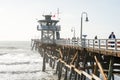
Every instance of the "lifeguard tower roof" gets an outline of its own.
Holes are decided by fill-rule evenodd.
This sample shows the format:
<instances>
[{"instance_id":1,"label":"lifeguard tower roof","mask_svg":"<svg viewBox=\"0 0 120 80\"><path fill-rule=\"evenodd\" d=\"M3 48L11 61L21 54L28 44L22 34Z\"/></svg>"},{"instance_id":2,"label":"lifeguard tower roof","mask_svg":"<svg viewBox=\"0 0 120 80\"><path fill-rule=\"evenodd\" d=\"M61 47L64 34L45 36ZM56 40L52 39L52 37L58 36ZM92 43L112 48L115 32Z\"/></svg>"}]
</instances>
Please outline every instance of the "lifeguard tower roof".
<instances>
[{"instance_id":1,"label":"lifeguard tower roof","mask_svg":"<svg viewBox=\"0 0 120 80\"><path fill-rule=\"evenodd\" d=\"M56 23L60 21L58 20L53 20L51 19L52 15L42 15L46 18L43 20L38 20L39 23L43 22L47 22Z\"/></svg>"}]
</instances>

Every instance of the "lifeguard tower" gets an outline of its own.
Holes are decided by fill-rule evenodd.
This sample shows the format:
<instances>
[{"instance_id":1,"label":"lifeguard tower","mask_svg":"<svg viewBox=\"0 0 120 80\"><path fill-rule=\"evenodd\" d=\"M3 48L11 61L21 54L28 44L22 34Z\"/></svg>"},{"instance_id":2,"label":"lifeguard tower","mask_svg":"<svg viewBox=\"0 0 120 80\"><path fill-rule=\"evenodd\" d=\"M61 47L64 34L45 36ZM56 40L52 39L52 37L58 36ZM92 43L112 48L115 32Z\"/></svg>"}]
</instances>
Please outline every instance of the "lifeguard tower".
<instances>
[{"instance_id":1,"label":"lifeguard tower","mask_svg":"<svg viewBox=\"0 0 120 80\"><path fill-rule=\"evenodd\" d=\"M46 18L43 20L38 20L38 23L41 24L37 26L37 30L40 31L41 31L41 42L44 43L50 43L54 44L56 42L54 41L60 39L60 35L59 30L60 32L60 26L56 24L60 21L58 20L53 20L51 19L52 15L44 15L42 16Z\"/></svg>"}]
</instances>

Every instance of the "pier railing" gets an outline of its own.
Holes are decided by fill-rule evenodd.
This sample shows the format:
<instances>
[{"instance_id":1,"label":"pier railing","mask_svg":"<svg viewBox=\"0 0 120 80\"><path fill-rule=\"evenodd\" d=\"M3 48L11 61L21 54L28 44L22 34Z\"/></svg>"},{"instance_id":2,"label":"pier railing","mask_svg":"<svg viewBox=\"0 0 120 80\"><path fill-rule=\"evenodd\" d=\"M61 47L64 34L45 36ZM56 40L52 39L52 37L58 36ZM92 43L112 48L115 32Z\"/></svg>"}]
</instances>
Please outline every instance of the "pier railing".
<instances>
[{"instance_id":1,"label":"pier railing","mask_svg":"<svg viewBox=\"0 0 120 80\"><path fill-rule=\"evenodd\" d=\"M78 40L73 40L70 39L66 40L56 40L56 43L59 44L64 45L68 45L79 46L87 48L88 47L101 49L112 50L116 51L120 51L120 39L83 39L82 41Z\"/></svg>"},{"instance_id":2,"label":"pier railing","mask_svg":"<svg viewBox=\"0 0 120 80\"><path fill-rule=\"evenodd\" d=\"M85 44L86 42L86 47L89 47L101 49L101 48L104 49L108 50L108 49L116 51L120 50L120 39L102 39L94 40L96 39L90 40L92 39L90 39L86 40Z\"/></svg>"},{"instance_id":3,"label":"pier railing","mask_svg":"<svg viewBox=\"0 0 120 80\"><path fill-rule=\"evenodd\" d=\"M78 46L86 48L93 48L94 49L95 48L100 49L111 50L116 51L120 51L120 39L83 39L82 41L80 40L64 39L59 39L61 40L55 40L55 42L56 44L65 45ZM39 39L34 39L35 42L41 42L41 40ZM41 43L45 43L47 42L43 42Z\"/></svg>"}]
</instances>

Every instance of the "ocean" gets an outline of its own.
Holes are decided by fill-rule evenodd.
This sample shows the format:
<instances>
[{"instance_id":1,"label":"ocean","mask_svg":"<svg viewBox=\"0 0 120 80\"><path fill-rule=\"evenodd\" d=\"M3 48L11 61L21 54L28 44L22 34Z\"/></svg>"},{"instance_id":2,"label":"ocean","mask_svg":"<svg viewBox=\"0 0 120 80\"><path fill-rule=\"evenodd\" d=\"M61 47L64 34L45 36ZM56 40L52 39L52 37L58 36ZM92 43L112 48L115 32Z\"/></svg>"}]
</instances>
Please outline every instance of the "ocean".
<instances>
[{"instance_id":1,"label":"ocean","mask_svg":"<svg viewBox=\"0 0 120 80\"><path fill-rule=\"evenodd\" d=\"M0 80L55 80L53 74L54 69L53 71L50 67L47 67L47 68L46 72L42 72L41 69L42 71L42 58L38 52L33 50L32 52L31 50L31 46L29 41L0 41Z\"/></svg>"},{"instance_id":2,"label":"ocean","mask_svg":"<svg viewBox=\"0 0 120 80\"><path fill-rule=\"evenodd\" d=\"M57 75L53 74L55 73L55 70L51 69L47 63L46 66L46 71L44 72L42 72L42 61L43 59L37 51L33 50L31 50L31 45L30 41L0 41L0 80L57 80ZM115 75L115 80L120 80L120 76L119 75ZM62 78L61 80L63 80Z\"/></svg>"}]
</instances>

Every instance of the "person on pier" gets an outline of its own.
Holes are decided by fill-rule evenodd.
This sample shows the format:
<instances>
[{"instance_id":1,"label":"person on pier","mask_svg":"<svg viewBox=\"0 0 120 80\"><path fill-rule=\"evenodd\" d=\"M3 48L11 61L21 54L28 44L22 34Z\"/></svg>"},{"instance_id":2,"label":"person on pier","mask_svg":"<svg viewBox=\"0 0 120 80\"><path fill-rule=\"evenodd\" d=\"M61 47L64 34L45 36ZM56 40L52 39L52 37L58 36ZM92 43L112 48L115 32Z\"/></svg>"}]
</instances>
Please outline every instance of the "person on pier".
<instances>
[{"instance_id":1,"label":"person on pier","mask_svg":"<svg viewBox=\"0 0 120 80\"><path fill-rule=\"evenodd\" d=\"M115 32L111 32L110 36L109 34L109 39L116 39L116 37L114 33ZM110 43L112 48L116 47L115 46L115 41L111 40L113 41L108 42Z\"/></svg>"},{"instance_id":2,"label":"person on pier","mask_svg":"<svg viewBox=\"0 0 120 80\"><path fill-rule=\"evenodd\" d=\"M97 43L97 38L98 40L97 36L97 34L94 39L95 39L95 43Z\"/></svg>"},{"instance_id":3,"label":"person on pier","mask_svg":"<svg viewBox=\"0 0 120 80\"><path fill-rule=\"evenodd\" d=\"M111 32L110 36L109 34L109 39L116 39L116 37L114 33L115 32Z\"/></svg>"}]
</instances>

